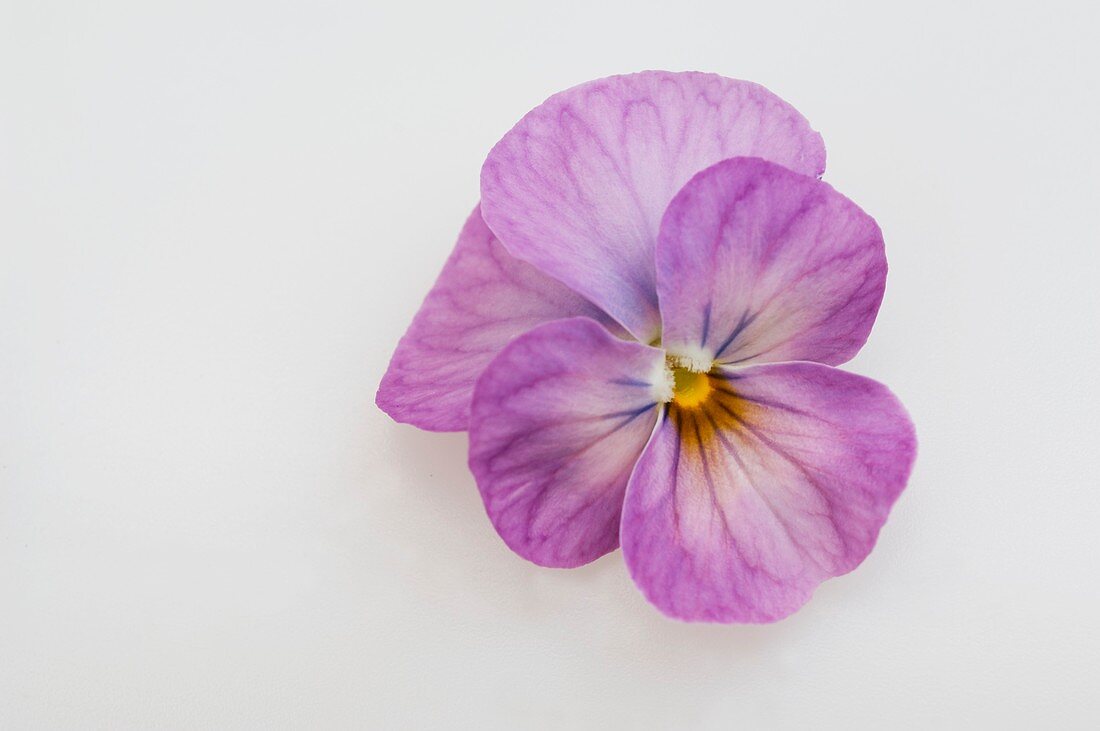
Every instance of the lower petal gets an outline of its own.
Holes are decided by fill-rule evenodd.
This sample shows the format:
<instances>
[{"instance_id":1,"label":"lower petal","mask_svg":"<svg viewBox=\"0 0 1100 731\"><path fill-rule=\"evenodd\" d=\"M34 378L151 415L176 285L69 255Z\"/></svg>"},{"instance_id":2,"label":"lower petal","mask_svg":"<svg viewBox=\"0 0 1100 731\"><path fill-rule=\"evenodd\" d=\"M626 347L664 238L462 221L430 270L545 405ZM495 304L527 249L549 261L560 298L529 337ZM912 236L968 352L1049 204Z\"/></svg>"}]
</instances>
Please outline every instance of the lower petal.
<instances>
[{"instance_id":1,"label":"lower petal","mask_svg":"<svg viewBox=\"0 0 1100 731\"><path fill-rule=\"evenodd\" d=\"M782 618L802 607L822 580L851 571L869 554L891 507L907 482L916 450L914 429L903 407L884 385L817 363L780 363L712 373L710 397L693 409L672 404L638 463L626 494L621 531L624 555L632 576L649 600L668 615L684 620L726 622L771 622Z\"/></svg>"},{"instance_id":2,"label":"lower petal","mask_svg":"<svg viewBox=\"0 0 1100 731\"><path fill-rule=\"evenodd\" d=\"M658 404L666 395L663 351L633 342L617 340L606 329L585 317L547 323L514 340L493 360L479 380L474 394L470 425L470 465L493 526L512 550L538 564L556 567L572 567L587 563L617 547L623 496L630 473L656 422Z\"/></svg>"},{"instance_id":3,"label":"lower petal","mask_svg":"<svg viewBox=\"0 0 1100 731\"><path fill-rule=\"evenodd\" d=\"M621 332L602 311L564 285L508 254L481 218L480 207L471 214L460 235L456 247L395 352L377 393L377 405L396 420L434 431L459 431L467 429L471 396L476 379L492 358L514 337L542 323L556 319L577 316L592 317Z\"/></svg>"}]
</instances>

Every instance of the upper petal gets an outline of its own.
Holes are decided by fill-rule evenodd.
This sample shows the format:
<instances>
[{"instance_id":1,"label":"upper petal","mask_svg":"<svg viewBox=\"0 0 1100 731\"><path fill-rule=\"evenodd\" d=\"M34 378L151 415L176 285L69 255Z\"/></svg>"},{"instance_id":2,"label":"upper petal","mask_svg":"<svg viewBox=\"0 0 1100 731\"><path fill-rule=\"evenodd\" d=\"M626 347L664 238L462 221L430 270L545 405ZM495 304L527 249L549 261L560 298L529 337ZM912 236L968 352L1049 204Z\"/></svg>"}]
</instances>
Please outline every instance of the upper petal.
<instances>
[{"instance_id":1,"label":"upper petal","mask_svg":"<svg viewBox=\"0 0 1100 731\"><path fill-rule=\"evenodd\" d=\"M630 479L623 512L621 538L628 569L645 596L666 614L680 619L727 622L773 622L800 608L822 580L852 570L870 553L890 508L906 484L915 453L915 434L903 407L883 384L812 362L759 365L710 376L713 392L699 409L684 409L671 404Z\"/></svg>"},{"instance_id":2,"label":"upper petal","mask_svg":"<svg viewBox=\"0 0 1100 731\"><path fill-rule=\"evenodd\" d=\"M525 558L545 566L573 567L593 560L617 547L623 495L629 475L653 428L657 413L656 405L666 394L663 351L640 344L619 340L590 319L576 318L547 323L514 340L490 363L475 389L470 427L470 463L490 519L508 546Z\"/></svg>"},{"instance_id":3,"label":"upper petal","mask_svg":"<svg viewBox=\"0 0 1100 731\"><path fill-rule=\"evenodd\" d=\"M477 207L468 219L445 266L397 348L379 387L376 404L396 420L434 431L459 431L467 428L473 386L486 365L510 339L546 321L578 315L592 317L618 329L603 312L565 286L510 255L487 228Z\"/></svg>"},{"instance_id":4,"label":"upper petal","mask_svg":"<svg viewBox=\"0 0 1100 731\"><path fill-rule=\"evenodd\" d=\"M565 283L612 315L642 342L650 342L660 333L653 256L661 216L674 194L698 171L729 156L750 155L765 158L805 174L818 175L824 171L825 152L821 138L796 110L759 85L708 74L651 71L596 80L556 94L526 115L490 152L481 174L484 217L509 251Z\"/></svg>"},{"instance_id":5,"label":"upper petal","mask_svg":"<svg viewBox=\"0 0 1100 731\"><path fill-rule=\"evenodd\" d=\"M835 365L850 359L866 341L884 293L887 266L881 232L872 218L824 182L756 158L736 158L718 163L695 176L672 200L662 222L656 257L664 344L668 351L707 362L736 363L810 360Z\"/></svg>"}]
</instances>

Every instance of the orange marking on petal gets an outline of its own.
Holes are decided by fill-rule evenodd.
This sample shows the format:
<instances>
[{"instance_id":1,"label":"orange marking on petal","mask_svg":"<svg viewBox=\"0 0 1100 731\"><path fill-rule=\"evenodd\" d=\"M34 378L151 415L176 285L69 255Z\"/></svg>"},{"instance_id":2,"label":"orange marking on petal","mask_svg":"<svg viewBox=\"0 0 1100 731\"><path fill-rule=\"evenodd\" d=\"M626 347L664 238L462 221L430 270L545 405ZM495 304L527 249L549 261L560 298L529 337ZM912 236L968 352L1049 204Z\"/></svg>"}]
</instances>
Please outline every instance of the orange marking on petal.
<instances>
[{"instance_id":1,"label":"orange marking on petal","mask_svg":"<svg viewBox=\"0 0 1100 731\"><path fill-rule=\"evenodd\" d=\"M719 431L731 432L742 430L752 413L759 409L758 405L738 396L730 381L720 375L714 369L709 373L700 373L681 368L673 368L674 384L673 397L668 406L672 418L678 429L682 444L704 446L714 441Z\"/></svg>"}]
</instances>

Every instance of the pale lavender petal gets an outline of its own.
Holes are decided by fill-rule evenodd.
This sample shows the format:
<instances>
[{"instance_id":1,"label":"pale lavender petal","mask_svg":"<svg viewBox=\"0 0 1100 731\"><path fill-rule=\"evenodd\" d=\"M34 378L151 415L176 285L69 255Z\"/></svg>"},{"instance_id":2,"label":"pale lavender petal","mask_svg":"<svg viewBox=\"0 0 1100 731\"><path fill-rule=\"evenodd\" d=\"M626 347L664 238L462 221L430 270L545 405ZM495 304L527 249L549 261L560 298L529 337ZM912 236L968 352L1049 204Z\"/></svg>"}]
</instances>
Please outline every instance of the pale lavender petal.
<instances>
[{"instance_id":1,"label":"pale lavender petal","mask_svg":"<svg viewBox=\"0 0 1100 731\"><path fill-rule=\"evenodd\" d=\"M572 567L586 563L616 548L623 495L629 475L654 426L658 404L666 394L663 351L640 344L616 339L604 328L585 317L547 323L513 341L493 360L479 380L474 395L470 427L470 462L489 517L511 550L536 563L556 567Z\"/></svg>"},{"instance_id":2,"label":"pale lavender petal","mask_svg":"<svg viewBox=\"0 0 1100 731\"><path fill-rule=\"evenodd\" d=\"M656 255L664 346L671 352L709 365L713 361L725 364L809 360L835 365L850 359L866 341L884 293L887 266L881 232L872 218L826 183L756 158L735 158L717 164L695 176L672 200L663 220Z\"/></svg>"},{"instance_id":3,"label":"pale lavender petal","mask_svg":"<svg viewBox=\"0 0 1100 731\"><path fill-rule=\"evenodd\" d=\"M526 263L515 259L503 248L482 220L479 209L475 209L465 224L455 248L395 352L377 393L377 405L396 420L434 431L459 431L467 429L471 396L477 378L491 360L509 340L539 324L559 318L585 316L597 319L620 333L622 329L588 301Z\"/></svg>"},{"instance_id":4,"label":"pale lavender petal","mask_svg":"<svg viewBox=\"0 0 1100 731\"><path fill-rule=\"evenodd\" d=\"M805 174L818 175L824 171L825 151L820 137L796 110L759 85L708 74L652 71L591 81L555 95L525 116L491 151L481 173L484 218L511 253L539 267L603 308L643 342L650 342L660 333L654 267L654 249L661 217L673 195L698 171L723 159L745 154L765 158Z\"/></svg>"},{"instance_id":5,"label":"pale lavender petal","mask_svg":"<svg viewBox=\"0 0 1100 731\"><path fill-rule=\"evenodd\" d=\"M681 408L672 403L637 466L626 495L621 532L624 556L632 576L649 600L668 615L685 620L727 622L771 622L802 607L820 581L852 570L868 555L894 501L905 486L915 454L915 433L906 412L885 385L814 362L759 365L709 376L713 390L699 408Z\"/></svg>"}]
</instances>

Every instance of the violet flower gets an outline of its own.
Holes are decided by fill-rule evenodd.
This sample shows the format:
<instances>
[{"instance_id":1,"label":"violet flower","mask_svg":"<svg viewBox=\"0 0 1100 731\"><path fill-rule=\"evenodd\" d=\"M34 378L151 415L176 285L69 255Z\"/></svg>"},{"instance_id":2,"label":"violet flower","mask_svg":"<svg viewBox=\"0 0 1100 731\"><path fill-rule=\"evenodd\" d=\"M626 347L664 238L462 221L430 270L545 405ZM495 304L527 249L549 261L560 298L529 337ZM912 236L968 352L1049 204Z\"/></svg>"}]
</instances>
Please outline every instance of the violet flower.
<instances>
[{"instance_id":1,"label":"violet flower","mask_svg":"<svg viewBox=\"0 0 1100 731\"><path fill-rule=\"evenodd\" d=\"M469 464L495 529L513 551L542 566L576 567L622 546L629 573L651 603L673 618L721 622L770 622L803 606L821 581L853 570L869 553L910 472L915 453L914 428L899 401L880 383L833 368L854 356L869 334L884 292L887 267L880 229L866 213L819 179L826 159L822 141L798 112L759 85L700 73L648 72L597 80L557 94L525 116L491 151L481 173L481 207L473 212L436 284L401 341L379 389L377 404L394 418L429 430L470 430Z\"/></svg>"}]
</instances>

